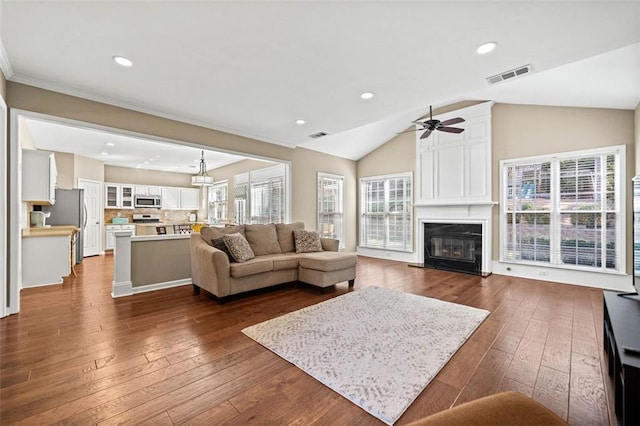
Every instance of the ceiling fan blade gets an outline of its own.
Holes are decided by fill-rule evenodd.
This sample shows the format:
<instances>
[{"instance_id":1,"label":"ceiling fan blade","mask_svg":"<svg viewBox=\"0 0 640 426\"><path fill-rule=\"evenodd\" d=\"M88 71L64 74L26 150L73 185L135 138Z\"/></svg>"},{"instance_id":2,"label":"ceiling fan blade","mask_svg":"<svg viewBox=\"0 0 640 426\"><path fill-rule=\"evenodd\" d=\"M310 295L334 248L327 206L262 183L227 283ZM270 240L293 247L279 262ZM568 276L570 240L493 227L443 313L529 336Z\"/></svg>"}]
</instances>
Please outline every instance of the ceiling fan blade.
<instances>
[{"instance_id":1,"label":"ceiling fan blade","mask_svg":"<svg viewBox=\"0 0 640 426\"><path fill-rule=\"evenodd\" d=\"M420 137L420 139L424 139L428 137L431 133L433 131L429 129L425 131Z\"/></svg>"},{"instance_id":2,"label":"ceiling fan blade","mask_svg":"<svg viewBox=\"0 0 640 426\"><path fill-rule=\"evenodd\" d=\"M447 127L439 127L437 130L450 133L461 133L465 130L461 128Z\"/></svg>"},{"instance_id":3,"label":"ceiling fan blade","mask_svg":"<svg viewBox=\"0 0 640 426\"><path fill-rule=\"evenodd\" d=\"M441 125L446 126L448 126L454 124L460 123L465 121L464 119L460 117L455 117L457 118L454 118L447 120L441 122Z\"/></svg>"},{"instance_id":4,"label":"ceiling fan blade","mask_svg":"<svg viewBox=\"0 0 640 426\"><path fill-rule=\"evenodd\" d=\"M425 129L423 128L419 129L406 130L401 132L397 132L396 134L400 134L412 132L421 131Z\"/></svg>"}]
</instances>

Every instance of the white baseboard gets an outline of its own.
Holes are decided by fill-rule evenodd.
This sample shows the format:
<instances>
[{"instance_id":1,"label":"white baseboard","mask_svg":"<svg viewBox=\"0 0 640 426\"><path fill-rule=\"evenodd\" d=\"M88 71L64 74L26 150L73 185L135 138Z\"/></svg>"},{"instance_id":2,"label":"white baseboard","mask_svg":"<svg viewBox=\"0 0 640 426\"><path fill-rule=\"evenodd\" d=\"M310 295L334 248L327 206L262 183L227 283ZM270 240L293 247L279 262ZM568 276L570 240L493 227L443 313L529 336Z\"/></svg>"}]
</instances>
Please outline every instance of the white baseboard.
<instances>
[{"instance_id":1,"label":"white baseboard","mask_svg":"<svg viewBox=\"0 0 640 426\"><path fill-rule=\"evenodd\" d=\"M558 268L543 267L534 265L507 263L496 261L492 261L492 270L494 274L554 282L559 283L592 287L622 292L633 292L632 277L626 274L606 273L573 270Z\"/></svg>"},{"instance_id":2,"label":"white baseboard","mask_svg":"<svg viewBox=\"0 0 640 426\"><path fill-rule=\"evenodd\" d=\"M192 282L191 277L188 278L171 281L151 284L140 286L133 287L133 294L135 294L165 289L191 284Z\"/></svg>"},{"instance_id":3,"label":"white baseboard","mask_svg":"<svg viewBox=\"0 0 640 426\"><path fill-rule=\"evenodd\" d=\"M112 292L111 294L112 298L116 298L133 295L132 286L132 281L118 282L113 281L112 286Z\"/></svg>"},{"instance_id":4,"label":"white baseboard","mask_svg":"<svg viewBox=\"0 0 640 426\"><path fill-rule=\"evenodd\" d=\"M383 259L400 261L402 262L413 263L417 262L417 257L416 253L412 252L405 252L389 250L358 247L355 254L369 257Z\"/></svg>"}]
</instances>

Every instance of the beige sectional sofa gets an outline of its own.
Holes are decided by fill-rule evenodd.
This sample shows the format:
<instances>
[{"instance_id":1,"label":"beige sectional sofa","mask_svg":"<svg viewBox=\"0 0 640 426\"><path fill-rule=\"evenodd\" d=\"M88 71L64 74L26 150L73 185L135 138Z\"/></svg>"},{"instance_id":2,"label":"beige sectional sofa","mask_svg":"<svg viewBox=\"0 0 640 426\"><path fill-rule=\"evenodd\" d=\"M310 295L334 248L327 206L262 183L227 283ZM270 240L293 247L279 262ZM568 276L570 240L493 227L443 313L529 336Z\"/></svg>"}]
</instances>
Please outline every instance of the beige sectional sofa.
<instances>
[{"instance_id":1,"label":"beige sectional sofa","mask_svg":"<svg viewBox=\"0 0 640 426\"><path fill-rule=\"evenodd\" d=\"M348 282L351 288L355 283L357 257L355 253L338 252L338 240L321 238L318 247L307 248L299 239L297 248L294 232L299 236L304 233L304 224L299 222L291 224L246 225L230 226L221 228L209 227L202 228L200 233L191 234L191 269L195 295L203 289L217 297L220 302L224 302L225 297L274 285L299 281L323 288L329 287L341 282ZM243 236L255 257L241 262L234 261L223 240L227 239L227 247L231 238L238 238L237 233ZM295 248L306 250L322 250L298 253Z\"/></svg>"}]
</instances>

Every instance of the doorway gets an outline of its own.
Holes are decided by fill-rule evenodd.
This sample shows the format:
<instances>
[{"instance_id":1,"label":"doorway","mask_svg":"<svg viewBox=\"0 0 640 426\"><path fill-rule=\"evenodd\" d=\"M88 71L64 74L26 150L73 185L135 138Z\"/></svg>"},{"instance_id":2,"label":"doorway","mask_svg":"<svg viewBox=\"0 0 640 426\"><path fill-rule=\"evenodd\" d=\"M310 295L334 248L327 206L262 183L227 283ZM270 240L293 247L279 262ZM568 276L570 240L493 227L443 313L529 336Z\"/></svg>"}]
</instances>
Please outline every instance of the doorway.
<instances>
[{"instance_id":1,"label":"doorway","mask_svg":"<svg viewBox=\"0 0 640 426\"><path fill-rule=\"evenodd\" d=\"M101 250L101 237L102 208L101 204L102 184L101 182L78 178L78 187L84 190L85 223L83 225L84 238L83 241L83 249L84 257L95 256L100 254Z\"/></svg>"}]
</instances>

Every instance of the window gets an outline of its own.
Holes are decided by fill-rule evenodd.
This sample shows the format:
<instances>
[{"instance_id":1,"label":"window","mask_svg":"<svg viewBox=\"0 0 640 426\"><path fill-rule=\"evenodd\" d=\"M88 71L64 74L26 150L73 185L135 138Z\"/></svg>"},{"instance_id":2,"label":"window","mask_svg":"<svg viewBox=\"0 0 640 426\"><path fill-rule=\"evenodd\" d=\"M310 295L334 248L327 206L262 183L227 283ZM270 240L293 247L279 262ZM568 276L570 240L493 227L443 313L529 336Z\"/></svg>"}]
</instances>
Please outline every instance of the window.
<instances>
[{"instance_id":1,"label":"window","mask_svg":"<svg viewBox=\"0 0 640 426\"><path fill-rule=\"evenodd\" d=\"M234 176L234 221L239 224L254 224L280 223L288 221L287 202L287 179L286 166L284 164L239 174Z\"/></svg>"},{"instance_id":2,"label":"window","mask_svg":"<svg viewBox=\"0 0 640 426\"><path fill-rule=\"evenodd\" d=\"M501 162L503 180L502 237L502 261L527 262L572 268L612 271L623 271L622 261L625 251L622 243L624 214L621 210L624 181L621 170L624 154L623 148L611 148L555 155L551 157L506 161Z\"/></svg>"},{"instance_id":3,"label":"window","mask_svg":"<svg viewBox=\"0 0 640 426\"><path fill-rule=\"evenodd\" d=\"M208 191L208 215L210 223L217 223L226 222L228 219L228 181L222 181L220 182L216 182Z\"/></svg>"},{"instance_id":4,"label":"window","mask_svg":"<svg viewBox=\"0 0 640 426\"><path fill-rule=\"evenodd\" d=\"M412 251L412 177L411 173L360 179L361 204L360 209L361 216L360 233L360 247L405 251Z\"/></svg>"},{"instance_id":5,"label":"window","mask_svg":"<svg viewBox=\"0 0 640 426\"><path fill-rule=\"evenodd\" d=\"M339 239L339 248L344 248L344 230L343 226L344 210L344 195L343 191L344 183L344 177L320 172L318 175L318 219L317 217L318 230L320 237Z\"/></svg>"}]
</instances>

